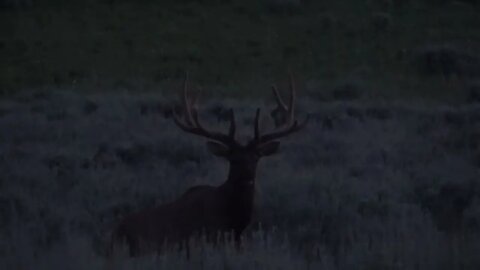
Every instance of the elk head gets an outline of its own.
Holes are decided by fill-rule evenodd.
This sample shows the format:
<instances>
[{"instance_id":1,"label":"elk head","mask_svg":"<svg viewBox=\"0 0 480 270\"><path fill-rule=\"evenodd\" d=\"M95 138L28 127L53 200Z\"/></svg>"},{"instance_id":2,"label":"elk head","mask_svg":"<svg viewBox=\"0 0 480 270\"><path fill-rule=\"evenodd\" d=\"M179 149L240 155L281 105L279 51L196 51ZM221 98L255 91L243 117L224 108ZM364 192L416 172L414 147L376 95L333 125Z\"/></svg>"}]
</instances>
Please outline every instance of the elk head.
<instances>
[{"instance_id":1,"label":"elk head","mask_svg":"<svg viewBox=\"0 0 480 270\"><path fill-rule=\"evenodd\" d=\"M198 95L194 98L189 98L187 89L188 77L185 78L183 90L183 121L175 109L173 114L175 123L184 131L190 133L207 138L207 146L209 151L215 155L226 159L230 164L229 180L238 184L253 184L255 177L257 164L261 157L269 156L277 152L280 144L278 140L279 139L302 129L308 121L308 116L301 124L296 120L294 114L295 89L292 76L290 74L290 88L291 92L288 106L284 103L275 86L272 86L273 92L277 102L277 109L271 112L277 130L266 134L262 134L259 126L260 112L260 108L257 108L254 121L253 132L253 137L248 143L243 145L236 140L236 124L234 111L230 108L229 115L230 126L227 133L220 133L207 130L199 121L197 107Z\"/></svg>"}]
</instances>

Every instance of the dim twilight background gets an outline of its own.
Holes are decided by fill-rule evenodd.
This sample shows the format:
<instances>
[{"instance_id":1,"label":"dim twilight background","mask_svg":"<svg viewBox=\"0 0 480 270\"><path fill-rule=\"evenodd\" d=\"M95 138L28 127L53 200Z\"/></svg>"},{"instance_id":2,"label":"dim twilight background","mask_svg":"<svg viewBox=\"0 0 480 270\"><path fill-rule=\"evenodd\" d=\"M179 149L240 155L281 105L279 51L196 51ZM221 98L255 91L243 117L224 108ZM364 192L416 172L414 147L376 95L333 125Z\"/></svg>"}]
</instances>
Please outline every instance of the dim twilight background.
<instances>
[{"instance_id":1,"label":"dim twilight background","mask_svg":"<svg viewBox=\"0 0 480 270\"><path fill-rule=\"evenodd\" d=\"M183 253L173 251L134 259L122 258L122 269L480 269L480 83L480 1L420 0L316 0L94 0L74 1L48 0L0 0L0 269L103 269L105 244L114 225L128 213L175 199L193 184L221 184L226 178L227 164L207 153L204 140L181 133L171 120L170 109L176 102L185 70L190 72L193 89L202 89L202 117L216 128L226 128L228 108L235 108L245 133L250 132L256 106L264 107L265 128L271 128L267 113L274 108L270 85L276 82L286 95L288 69L293 70L298 88L298 115L312 114L308 129L283 142L280 154L261 161L257 174L256 212L246 233L245 248L239 251L231 245L213 247L201 242L188 261Z\"/></svg>"}]
</instances>

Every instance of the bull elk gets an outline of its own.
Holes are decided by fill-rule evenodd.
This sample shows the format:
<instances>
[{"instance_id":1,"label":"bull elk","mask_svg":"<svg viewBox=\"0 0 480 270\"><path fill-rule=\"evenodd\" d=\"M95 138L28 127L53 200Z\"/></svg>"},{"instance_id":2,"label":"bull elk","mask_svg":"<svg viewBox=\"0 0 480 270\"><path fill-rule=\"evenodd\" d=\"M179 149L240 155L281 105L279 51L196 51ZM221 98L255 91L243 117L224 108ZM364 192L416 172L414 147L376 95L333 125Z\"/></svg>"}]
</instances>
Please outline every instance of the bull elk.
<instances>
[{"instance_id":1,"label":"bull elk","mask_svg":"<svg viewBox=\"0 0 480 270\"><path fill-rule=\"evenodd\" d=\"M203 126L199 120L196 103L198 98L189 98L187 86L188 79L186 76L183 87L183 111L180 116L174 108L173 113L174 123L185 132L206 138L208 150L216 156L224 158L229 162L229 171L227 180L220 186L201 185L192 187L176 200L172 202L132 214L123 219L113 232L112 247L121 243L126 246L131 257L160 250L163 245L170 243L180 244L185 243L191 238L203 234L215 237L219 234L230 233L238 243L242 233L250 222L254 203L255 178L258 161L263 157L276 153L280 144L277 140L300 130L307 124L308 117L300 123L294 117L294 101L295 91L291 77L291 92L288 107L281 99L275 87L273 89L278 106L287 114L281 126L269 133L262 134L259 126L260 108L256 110L253 127L253 137L247 144L242 144L235 138L236 126L234 111L230 108L229 115L229 132L223 133L209 130Z\"/></svg>"}]
</instances>

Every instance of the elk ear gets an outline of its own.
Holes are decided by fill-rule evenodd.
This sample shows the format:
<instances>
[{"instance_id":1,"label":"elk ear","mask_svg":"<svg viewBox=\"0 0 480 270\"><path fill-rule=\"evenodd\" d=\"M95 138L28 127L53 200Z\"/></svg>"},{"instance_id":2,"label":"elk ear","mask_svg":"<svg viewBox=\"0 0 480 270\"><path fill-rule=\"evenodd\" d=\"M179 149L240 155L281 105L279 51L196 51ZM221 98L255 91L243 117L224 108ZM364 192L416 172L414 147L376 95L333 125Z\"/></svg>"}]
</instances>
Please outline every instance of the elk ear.
<instances>
[{"instance_id":1,"label":"elk ear","mask_svg":"<svg viewBox=\"0 0 480 270\"><path fill-rule=\"evenodd\" d=\"M207 143L207 147L210 152L217 156L224 157L226 157L227 156L229 152L229 148L226 146L224 144L213 141L208 141Z\"/></svg>"},{"instance_id":2,"label":"elk ear","mask_svg":"<svg viewBox=\"0 0 480 270\"><path fill-rule=\"evenodd\" d=\"M261 156L268 156L274 154L278 151L280 143L281 142L275 141L270 141L272 142L267 142L262 144L257 147L258 154Z\"/></svg>"}]
</instances>

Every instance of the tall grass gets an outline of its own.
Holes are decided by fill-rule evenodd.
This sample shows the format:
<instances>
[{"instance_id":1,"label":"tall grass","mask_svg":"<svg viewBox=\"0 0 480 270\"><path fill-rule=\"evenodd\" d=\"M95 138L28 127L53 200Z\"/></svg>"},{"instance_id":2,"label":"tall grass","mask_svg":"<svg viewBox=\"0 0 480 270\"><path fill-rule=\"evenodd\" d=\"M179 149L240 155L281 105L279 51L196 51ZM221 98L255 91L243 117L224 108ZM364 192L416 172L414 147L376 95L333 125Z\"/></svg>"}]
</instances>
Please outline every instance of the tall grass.
<instances>
[{"instance_id":1,"label":"tall grass","mask_svg":"<svg viewBox=\"0 0 480 270\"><path fill-rule=\"evenodd\" d=\"M328 102L301 100L299 119L308 111L313 116L306 131L282 142L281 153L260 163L257 175L256 210L254 220L245 234L244 247L238 250L230 244L213 246L200 242L193 249L191 260L184 260L184 254L173 251L159 255L132 259L120 257L117 262L122 269L293 269L477 269L480 265L477 254L479 250L479 154L480 108L477 104L454 107L444 106L409 105L400 103ZM134 211L173 200L194 184L219 184L226 179L226 163L209 156L201 140L181 133L167 116L171 100L156 94L102 94L80 95L65 90L24 93L0 101L0 269L101 269L105 263L104 252L109 233L119 219ZM249 135L256 105L265 106L261 101L213 100L202 107L202 118L213 127L225 125L221 113L224 107L236 108L243 138ZM448 217L438 214L456 208ZM272 125L264 119L264 130Z\"/></svg>"}]
</instances>

